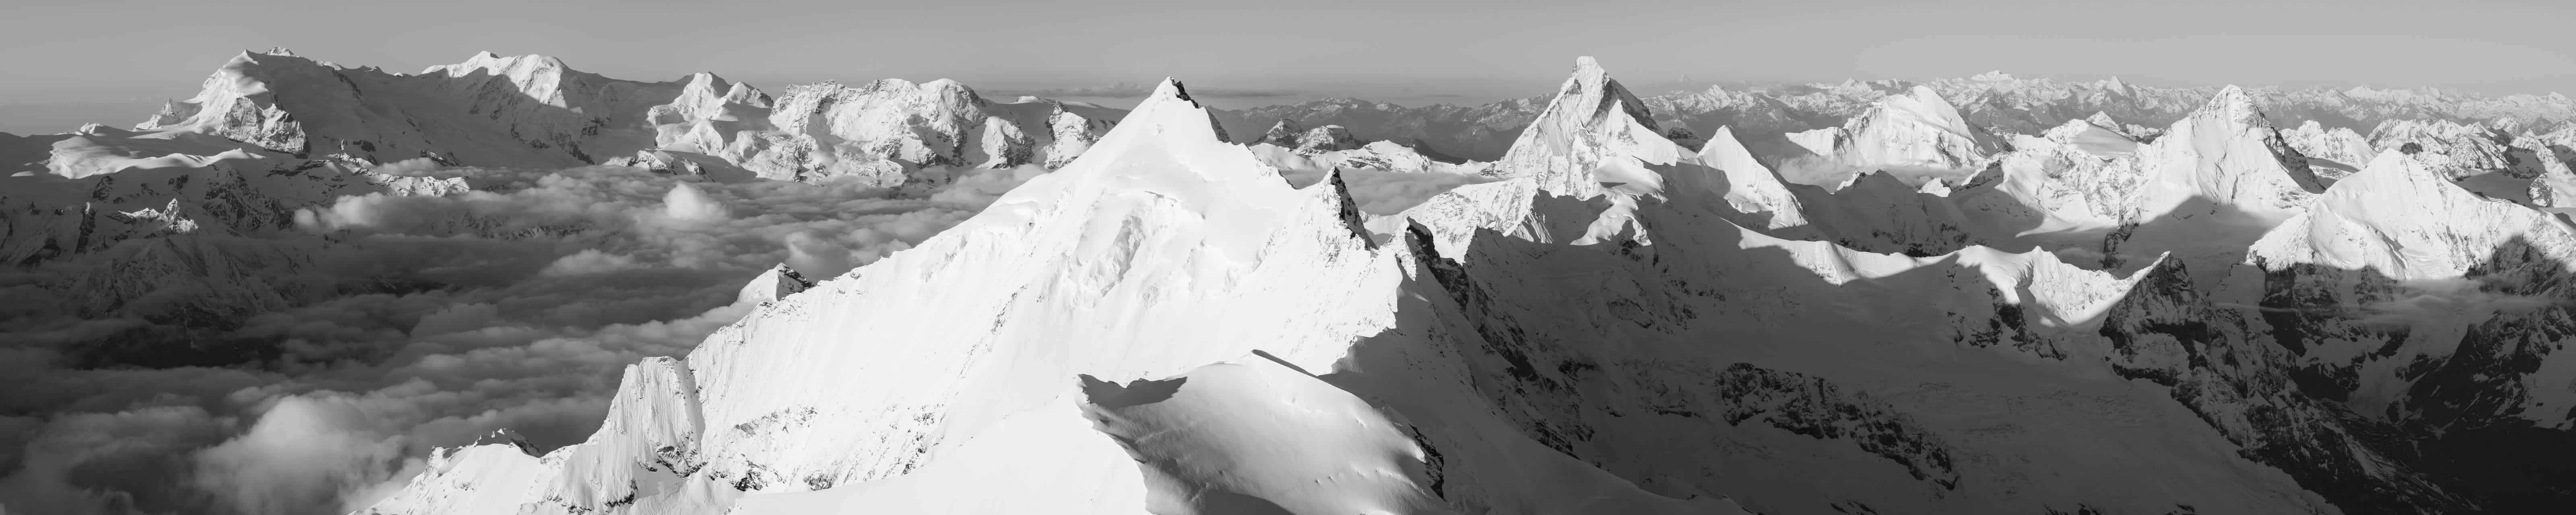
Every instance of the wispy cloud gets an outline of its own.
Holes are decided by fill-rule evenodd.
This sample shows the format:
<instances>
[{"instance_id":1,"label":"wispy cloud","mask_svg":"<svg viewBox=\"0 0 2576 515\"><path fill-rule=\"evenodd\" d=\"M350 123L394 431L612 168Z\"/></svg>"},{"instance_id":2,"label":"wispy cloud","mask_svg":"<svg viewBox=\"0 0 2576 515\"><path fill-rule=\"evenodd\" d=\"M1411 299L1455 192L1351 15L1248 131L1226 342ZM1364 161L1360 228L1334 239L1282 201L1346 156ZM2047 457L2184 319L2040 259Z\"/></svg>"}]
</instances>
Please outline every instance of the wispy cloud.
<instances>
[{"instance_id":1,"label":"wispy cloud","mask_svg":"<svg viewBox=\"0 0 2576 515\"><path fill-rule=\"evenodd\" d=\"M2559 301L2545 296L2517 294L2504 291L2519 285L2516 280L2496 277L2410 280L2400 282L2388 299L2362 306L2356 316L2361 323L2377 327L2402 328L2425 322L2447 320L2481 320L2491 316L2523 314L2547 307Z\"/></svg>"}]
</instances>

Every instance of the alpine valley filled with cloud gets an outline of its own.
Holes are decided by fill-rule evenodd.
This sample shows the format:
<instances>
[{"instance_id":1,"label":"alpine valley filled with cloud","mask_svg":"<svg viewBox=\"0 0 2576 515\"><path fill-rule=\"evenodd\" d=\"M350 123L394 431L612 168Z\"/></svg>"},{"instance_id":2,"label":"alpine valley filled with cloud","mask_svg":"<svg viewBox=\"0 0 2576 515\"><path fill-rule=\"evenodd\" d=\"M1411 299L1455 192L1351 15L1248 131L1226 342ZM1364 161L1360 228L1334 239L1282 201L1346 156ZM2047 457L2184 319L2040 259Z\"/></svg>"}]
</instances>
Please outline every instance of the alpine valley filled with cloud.
<instances>
[{"instance_id":1,"label":"alpine valley filled with cloud","mask_svg":"<svg viewBox=\"0 0 2576 515\"><path fill-rule=\"evenodd\" d=\"M1143 96L1131 109L1031 96L991 98L956 80L823 82L765 90L705 72L656 83L584 73L553 57L481 55L414 73L336 64L281 50L244 52L218 67L196 95L119 123L0 138L0 515L1074 513L1127 514L2372 514L2563 513L2576 496L2576 147L2576 101L2564 95L2479 95L2444 89L2183 87L2003 75L1632 91L1586 56L1552 92L1482 105L1403 105L1339 98L1224 110L1195 99L1182 80L1065 93Z\"/></svg>"}]
</instances>

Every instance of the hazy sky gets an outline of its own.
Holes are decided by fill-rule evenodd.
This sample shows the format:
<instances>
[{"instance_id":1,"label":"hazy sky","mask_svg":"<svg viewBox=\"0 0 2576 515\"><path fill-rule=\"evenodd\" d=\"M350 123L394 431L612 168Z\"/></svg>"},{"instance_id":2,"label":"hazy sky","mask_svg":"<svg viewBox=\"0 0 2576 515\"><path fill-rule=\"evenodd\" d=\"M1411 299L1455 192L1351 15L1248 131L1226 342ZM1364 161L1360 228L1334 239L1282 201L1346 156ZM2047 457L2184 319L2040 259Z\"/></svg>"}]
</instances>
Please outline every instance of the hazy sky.
<instances>
[{"instance_id":1,"label":"hazy sky","mask_svg":"<svg viewBox=\"0 0 2576 515\"><path fill-rule=\"evenodd\" d=\"M1139 1L1073 2L957 0L536 1L96 0L13 2L0 22L0 41L13 51L0 90L20 103L188 94L205 74L239 49L285 46L317 59L407 71L461 60L476 51L554 54L580 69L623 78L659 80L701 70L760 83L824 79L955 78L980 87L1150 81L1170 74L1217 87L1393 91L1402 86L1476 94L1533 95L1561 78L1574 55L1597 55L1623 82L1652 83L1687 75L1697 82L1959 77L1994 69L2029 77L2093 79L2116 75L2144 84L2355 85L2456 87L2493 93L2576 93L2576 41L2565 32L2576 2L2368 0L2341 3L2214 0L2099 2L1826 0L1822 1L1527 2Z\"/></svg>"}]
</instances>

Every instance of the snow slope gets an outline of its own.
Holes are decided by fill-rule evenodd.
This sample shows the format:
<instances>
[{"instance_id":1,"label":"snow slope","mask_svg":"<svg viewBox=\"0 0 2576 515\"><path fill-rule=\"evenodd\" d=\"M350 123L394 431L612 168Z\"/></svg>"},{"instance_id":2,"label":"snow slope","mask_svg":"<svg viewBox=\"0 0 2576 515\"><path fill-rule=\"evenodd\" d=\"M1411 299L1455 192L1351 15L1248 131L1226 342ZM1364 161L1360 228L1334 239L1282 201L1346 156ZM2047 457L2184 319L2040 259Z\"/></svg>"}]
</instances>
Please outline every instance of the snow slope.
<instances>
[{"instance_id":1,"label":"snow slope","mask_svg":"<svg viewBox=\"0 0 2576 515\"><path fill-rule=\"evenodd\" d=\"M1193 472L1232 453L1258 453L1237 463L1292 467L1279 448L1252 435L1212 432L1193 445L1211 448L1156 467L1159 483L1142 479L1128 451L1154 455L1150 442L1128 444L1076 421L1078 408L1105 409L1074 378L1161 379L1259 350L1299 369L1328 370L1353 339L1390 324L1401 271L1390 251L1356 231L1359 217L1335 185L1293 190L1243 148L1218 139L1209 115L1170 81L1076 163L1006 194L993 208L922 245L775 303L710 338L685 362L648 362L629 374L671 378L622 388L612 422L586 443L558 450L541 459L549 486L525 489L438 487L466 480L428 476L372 512L435 512L434 507L501 498L541 511L679 512L741 500L753 512L880 506L945 512L1003 511L1019 505L1087 512L1135 512L1173 498L1172 488L1213 488ZM1413 479L1341 492L1406 492L1478 484L1493 496L1529 496L1535 482L1488 484L1457 473L1432 486ZM1289 506L1421 505L1418 495L1275 499ZM906 492L955 492L997 482L1038 486L1004 498L963 494L928 497ZM1285 495L1289 484L1238 473L1254 483L1217 485L1243 495ZM1171 402L1176 417L1258 417L1259 410L1233 408L1196 416L1192 394ZM1210 385L1208 395L1308 398L1315 394L1232 390ZM1045 448L1046 467L1020 467L1023 450ZM1624 494L1644 506L1677 505L1630 487ZM1280 477L1304 477L1295 468L1279 468ZM1294 392L1330 389L1308 383Z\"/></svg>"}]
</instances>

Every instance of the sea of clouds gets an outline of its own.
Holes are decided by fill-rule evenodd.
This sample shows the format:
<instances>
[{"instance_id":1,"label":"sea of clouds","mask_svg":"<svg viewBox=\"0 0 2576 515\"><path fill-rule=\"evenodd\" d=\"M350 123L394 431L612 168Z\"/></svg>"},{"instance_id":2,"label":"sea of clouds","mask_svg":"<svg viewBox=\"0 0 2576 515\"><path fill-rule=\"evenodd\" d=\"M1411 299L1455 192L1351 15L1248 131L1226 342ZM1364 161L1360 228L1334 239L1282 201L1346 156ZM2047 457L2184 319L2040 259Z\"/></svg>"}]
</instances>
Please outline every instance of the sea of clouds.
<instances>
[{"instance_id":1,"label":"sea of clouds","mask_svg":"<svg viewBox=\"0 0 2576 515\"><path fill-rule=\"evenodd\" d=\"M284 304L228 311L217 305L224 282L173 282L99 312L87 291L57 283L76 277L98 277L111 259L69 259L0 277L0 492L0 514L240 513L245 514L341 514L387 495L418 470L429 448L469 443L497 429L512 429L543 450L581 441L600 424L623 367L647 356L682 356L702 338L753 309L735 300L745 281L782 262L813 279L828 278L911 246L962 221L1043 169L943 170L944 186L897 189L771 181L726 184L614 166L559 170L455 169L405 162L380 172L465 177L479 191L444 197L356 195L298 212L293 228L276 235L203 235L200 248L273 249L236 255L300 256L286 264L246 258L241 268L271 284L296 284ZM165 251L148 241L128 241L127 258Z\"/></svg>"},{"instance_id":2,"label":"sea of clouds","mask_svg":"<svg viewBox=\"0 0 2576 515\"><path fill-rule=\"evenodd\" d=\"M0 385L0 468L0 514L338 514L364 507L400 489L434 447L469 444L506 427L542 451L580 442L599 426L624 367L648 356L683 356L706 336L756 307L736 300L747 281L779 263L821 281L905 249L959 223L1045 169L923 169L924 186L887 189L847 182L721 181L608 166L553 170L446 167L417 160L377 167L375 173L464 178L475 191L445 196L354 195L294 212L292 227L260 234L205 231L124 241L114 248L0 273ZM1491 180L1470 174L1344 170L1343 177L1360 210L1388 216L1462 184ZM1301 187L1322 180L1321 170L1286 178Z\"/></svg>"}]
</instances>

